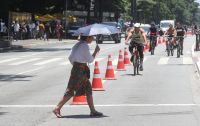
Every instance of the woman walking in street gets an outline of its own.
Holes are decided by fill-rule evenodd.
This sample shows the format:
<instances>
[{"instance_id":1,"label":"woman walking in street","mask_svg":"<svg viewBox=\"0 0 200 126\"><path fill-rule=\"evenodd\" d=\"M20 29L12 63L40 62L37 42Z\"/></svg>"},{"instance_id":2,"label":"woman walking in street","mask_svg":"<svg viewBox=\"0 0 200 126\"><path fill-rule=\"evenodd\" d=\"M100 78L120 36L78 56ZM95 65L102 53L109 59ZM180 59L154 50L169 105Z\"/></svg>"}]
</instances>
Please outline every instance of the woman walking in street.
<instances>
[{"instance_id":1,"label":"woman walking in street","mask_svg":"<svg viewBox=\"0 0 200 126\"><path fill-rule=\"evenodd\" d=\"M59 102L55 108L54 107L53 113L59 118L61 118L62 117L60 111L62 107L74 94L75 92L75 96L78 96L85 95L86 93L88 105L90 109L90 116L102 116L103 114L97 111L96 110L93 103L92 89L91 84L89 80L90 76L90 71L88 65L87 67L87 63L91 63L93 62L96 55L100 50L99 46L96 46L96 47L93 54L91 55L90 53L88 44L92 43L93 39L93 36L81 36L79 42L73 46L72 51L69 57L69 59L73 67L71 71L71 75L68 84L68 86L64 95Z\"/></svg>"}]
</instances>

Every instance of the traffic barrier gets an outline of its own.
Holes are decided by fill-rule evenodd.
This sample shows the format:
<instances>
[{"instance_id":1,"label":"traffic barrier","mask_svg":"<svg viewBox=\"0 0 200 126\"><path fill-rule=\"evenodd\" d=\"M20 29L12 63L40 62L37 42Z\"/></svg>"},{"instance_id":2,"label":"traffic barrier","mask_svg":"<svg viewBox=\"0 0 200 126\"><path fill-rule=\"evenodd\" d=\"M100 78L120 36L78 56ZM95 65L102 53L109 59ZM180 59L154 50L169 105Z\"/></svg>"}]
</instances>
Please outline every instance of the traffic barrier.
<instances>
[{"instance_id":1,"label":"traffic barrier","mask_svg":"<svg viewBox=\"0 0 200 126\"><path fill-rule=\"evenodd\" d=\"M100 76L100 71L98 66L98 62L96 61L95 60L95 65L93 77L92 86L92 90L95 91L104 91L103 85L102 84L102 80Z\"/></svg>"},{"instance_id":2,"label":"traffic barrier","mask_svg":"<svg viewBox=\"0 0 200 126\"><path fill-rule=\"evenodd\" d=\"M120 50L119 53L118 62L117 67L117 71L125 71L126 69L125 70L124 59L122 54L122 50Z\"/></svg>"},{"instance_id":3,"label":"traffic barrier","mask_svg":"<svg viewBox=\"0 0 200 126\"><path fill-rule=\"evenodd\" d=\"M73 100L71 104L72 105L87 105L87 103L86 96L84 95L80 96L75 96L74 95Z\"/></svg>"},{"instance_id":4,"label":"traffic barrier","mask_svg":"<svg viewBox=\"0 0 200 126\"><path fill-rule=\"evenodd\" d=\"M111 55L108 55L107 69L106 71L105 78L103 79L108 80L114 80L117 78L115 78L113 66L112 67Z\"/></svg>"},{"instance_id":5,"label":"traffic barrier","mask_svg":"<svg viewBox=\"0 0 200 126\"><path fill-rule=\"evenodd\" d=\"M131 65L128 54L127 48L125 46L124 51L124 65Z\"/></svg>"}]
</instances>

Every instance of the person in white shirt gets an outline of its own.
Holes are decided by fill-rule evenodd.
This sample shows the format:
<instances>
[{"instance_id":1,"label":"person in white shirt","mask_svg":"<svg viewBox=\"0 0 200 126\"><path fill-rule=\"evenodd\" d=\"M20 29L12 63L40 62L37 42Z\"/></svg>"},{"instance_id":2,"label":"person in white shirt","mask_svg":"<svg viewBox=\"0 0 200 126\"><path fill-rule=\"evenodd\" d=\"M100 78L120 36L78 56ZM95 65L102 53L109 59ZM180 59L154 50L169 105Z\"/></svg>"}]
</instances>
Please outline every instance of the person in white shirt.
<instances>
[{"instance_id":1,"label":"person in white shirt","mask_svg":"<svg viewBox=\"0 0 200 126\"><path fill-rule=\"evenodd\" d=\"M55 108L54 107L53 113L59 118L61 118L62 117L60 113L60 111L62 107L74 94L75 92L75 96L80 96L85 95L87 96L87 100L91 113L90 111L90 116L100 116L104 115L100 112L96 111L96 110L93 103L92 89L91 84L89 80L90 76L90 71L88 65L87 67L87 63L92 63L94 60L96 55L100 50L99 46L96 46L96 47L92 55L90 53L88 44L92 43L93 39L93 36L81 36L80 41L76 44L73 47L71 53L69 57L69 60L73 66L68 84L66 91L64 95L59 102Z\"/></svg>"}]
</instances>

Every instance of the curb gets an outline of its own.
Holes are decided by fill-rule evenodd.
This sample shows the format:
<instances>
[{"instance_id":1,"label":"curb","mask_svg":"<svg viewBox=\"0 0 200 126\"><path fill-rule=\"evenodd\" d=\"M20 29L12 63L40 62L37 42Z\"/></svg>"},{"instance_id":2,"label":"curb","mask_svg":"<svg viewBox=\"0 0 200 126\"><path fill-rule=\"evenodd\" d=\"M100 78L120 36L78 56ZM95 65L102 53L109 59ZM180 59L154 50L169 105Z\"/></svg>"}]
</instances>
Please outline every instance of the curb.
<instances>
[{"instance_id":1,"label":"curb","mask_svg":"<svg viewBox=\"0 0 200 126\"><path fill-rule=\"evenodd\" d=\"M55 44L63 43L64 44L72 44L77 42L77 40L71 40L69 41L66 40L62 41L56 41L42 42L37 42L33 43L35 42L28 44L23 44L23 42L20 46L20 44L15 44L11 45L11 47L0 48L0 52L4 52L9 50L16 49L30 48L31 47L44 45Z\"/></svg>"},{"instance_id":2,"label":"curb","mask_svg":"<svg viewBox=\"0 0 200 126\"><path fill-rule=\"evenodd\" d=\"M195 46L195 41L193 45L192 46L192 50L191 48L193 61L195 65L195 66L197 69L198 75L200 75L200 60L199 62L198 57L195 57L195 50L194 52L195 48L194 50Z\"/></svg>"}]
</instances>

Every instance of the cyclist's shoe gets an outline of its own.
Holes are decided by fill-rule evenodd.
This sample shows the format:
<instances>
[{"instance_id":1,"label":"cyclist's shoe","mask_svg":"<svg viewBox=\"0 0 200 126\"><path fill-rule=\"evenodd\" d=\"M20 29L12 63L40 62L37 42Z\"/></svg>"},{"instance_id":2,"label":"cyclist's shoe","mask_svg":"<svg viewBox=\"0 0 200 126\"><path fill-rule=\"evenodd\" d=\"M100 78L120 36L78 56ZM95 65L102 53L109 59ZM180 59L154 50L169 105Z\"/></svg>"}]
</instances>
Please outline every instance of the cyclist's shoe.
<instances>
[{"instance_id":1,"label":"cyclist's shoe","mask_svg":"<svg viewBox=\"0 0 200 126\"><path fill-rule=\"evenodd\" d=\"M140 69L140 71L143 71L143 66L141 64Z\"/></svg>"},{"instance_id":2,"label":"cyclist's shoe","mask_svg":"<svg viewBox=\"0 0 200 126\"><path fill-rule=\"evenodd\" d=\"M181 55L183 55L183 51L181 51Z\"/></svg>"},{"instance_id":3,"label":"cyclist's shoe","mask_svg":"<svg viewBox=\"0 0 200 126\"><path fill-rule=\"evenodd\" d=\"M140 71L143 71L143 59L141 59L140 62Z\"/></svg>"}]
</instances>

